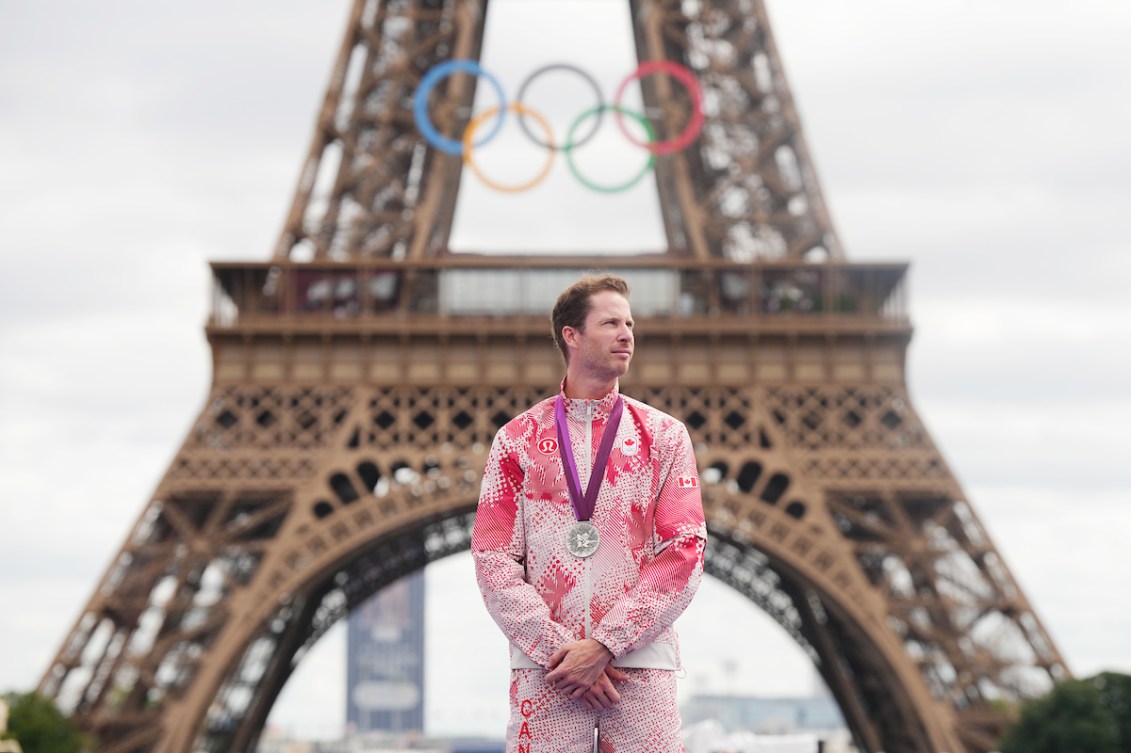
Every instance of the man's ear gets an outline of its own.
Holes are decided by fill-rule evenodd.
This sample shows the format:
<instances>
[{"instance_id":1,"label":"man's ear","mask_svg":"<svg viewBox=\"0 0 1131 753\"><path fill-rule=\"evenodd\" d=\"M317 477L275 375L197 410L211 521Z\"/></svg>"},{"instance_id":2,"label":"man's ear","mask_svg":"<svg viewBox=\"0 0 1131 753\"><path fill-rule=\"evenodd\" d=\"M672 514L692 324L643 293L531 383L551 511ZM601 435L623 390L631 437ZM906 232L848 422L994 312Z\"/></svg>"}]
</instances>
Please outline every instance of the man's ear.
<instances>
[{"instance_id":1,"label":"man's ear","mask_svg":"<svg viewBox=\"0 0 1131 753\"><path fill-rule=\"evenodd\" d=\"M568 346L572 346L576 347L578 343L578 331L577 329L567 325L562 328L562 342Z\"/></svg>"}]
</instances>

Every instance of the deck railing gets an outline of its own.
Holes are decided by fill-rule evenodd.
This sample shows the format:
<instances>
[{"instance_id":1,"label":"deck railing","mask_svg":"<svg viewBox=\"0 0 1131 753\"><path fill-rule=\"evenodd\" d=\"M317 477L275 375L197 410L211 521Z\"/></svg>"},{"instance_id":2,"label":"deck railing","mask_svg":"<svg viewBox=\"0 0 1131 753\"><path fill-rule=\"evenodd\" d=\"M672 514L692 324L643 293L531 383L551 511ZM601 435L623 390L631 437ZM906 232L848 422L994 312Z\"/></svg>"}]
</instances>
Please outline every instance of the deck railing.
<instances>
[{"instance_id":1,"label":"deck railing","mask_svg":"<svg viewBox=\"0 0 1131 753\"><path fill-rule=\"evenodd\" d=\"M793 262L734 263L693 261L666 257L450 257L418 262L317 262L213 263L214 293L210 324L221 327L261 318L295 317L345 320L411 315L454 317L499 317L549 314L557 294L586 270L597 269L623 275L631 285L633 314L642 317L856 316L901 323L907 322L905 283L907 264L827 262L816 264Z\"/></svg>"}]
</instances>

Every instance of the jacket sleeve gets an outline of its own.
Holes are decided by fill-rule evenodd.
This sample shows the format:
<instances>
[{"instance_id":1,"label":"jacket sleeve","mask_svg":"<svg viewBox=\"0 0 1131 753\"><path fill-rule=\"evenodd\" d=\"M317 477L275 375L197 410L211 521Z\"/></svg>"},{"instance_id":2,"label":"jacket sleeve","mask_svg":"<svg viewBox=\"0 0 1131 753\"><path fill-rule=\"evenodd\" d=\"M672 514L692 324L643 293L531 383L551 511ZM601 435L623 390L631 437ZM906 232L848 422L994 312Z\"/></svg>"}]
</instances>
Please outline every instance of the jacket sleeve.
<instances>
[{"instance_id":1,"label":"jacket sleeve","mask_svg":"<svg viewBox=\"0 0 1131 753\"><path fill-rule=\"evenodd\" d=\"M658 472L659 485L652 528L655 555L642 566L638 582L616 602L593 632L593 637L608 648L617 658L653 641L674 622L689 604L702 579L706 534L701 495L693 448L687 430L681 423L673 422L663 430L658 447L670 448L666 457L661 457Z\"/></svg>"},{"instance_id":2,"label":"jacket sleeve","mask_svg":"<svg viewBox=\"0 0 1131 753\"><path fill-rule=\"evenodd\" d=\"M525 576L525 538L521 511L523 472L516 454L510 446L505 427L495 436L485 469L472 536L472 549L478 585L489 613L507 638L535 663L545 667L551 655L563 644L577 639L565 627L552 619L549 606Z\"/></svg>"}]
</instances>

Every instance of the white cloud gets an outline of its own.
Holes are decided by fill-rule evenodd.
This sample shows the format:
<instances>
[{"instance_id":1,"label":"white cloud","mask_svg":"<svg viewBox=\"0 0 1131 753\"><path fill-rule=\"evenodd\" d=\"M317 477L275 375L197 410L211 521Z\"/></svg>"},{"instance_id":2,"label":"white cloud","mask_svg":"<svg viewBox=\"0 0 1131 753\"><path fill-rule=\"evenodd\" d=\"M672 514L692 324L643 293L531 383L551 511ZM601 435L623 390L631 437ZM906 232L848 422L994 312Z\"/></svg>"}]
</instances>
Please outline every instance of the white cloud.
<instances>
[{"instance_id":1,"label":"white cloud","mask_svg":"<svg viewBox=\"0 0 1131 753\"><path fill-rule=\"evenodd\" d=\"M1088 489L1084 482L1078 487L1059 488L1012 486L972 487L972 501L1033 606L1075 673L1083 677L1107 669L1131 674L1131 647L1125 637L1131 633L1131 613L1125 605L1123 577L1131 570L1131 556L1124 544L1124 532L1131 529L1131 507L1126 483L1116 491Z\"/></svg>"}]
</instances>

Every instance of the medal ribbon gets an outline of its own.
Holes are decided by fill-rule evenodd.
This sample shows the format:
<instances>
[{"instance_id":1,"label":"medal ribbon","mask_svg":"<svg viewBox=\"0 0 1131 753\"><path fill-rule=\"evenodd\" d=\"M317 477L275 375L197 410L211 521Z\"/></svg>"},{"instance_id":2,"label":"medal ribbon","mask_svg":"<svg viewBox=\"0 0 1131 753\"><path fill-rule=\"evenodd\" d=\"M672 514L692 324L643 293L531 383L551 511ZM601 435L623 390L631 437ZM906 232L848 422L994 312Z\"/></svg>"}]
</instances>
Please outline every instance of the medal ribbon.
<instances>
[{"instance_id":1,"label":"medal ribbon","mask_svg":"<svg viewBox=\"0 0 1131 753\"><path fill-rule=\"evenodd\" d=\"M619 394L610 413L604 433L585 493L581 493L579 476L570 441L565 408L563 399L560 394L555 401L555 420L559 449L566 475L567 486L576 517L578 521L588 521L594 512L597 497L619 425L623 409L623 401Z\"/></svg>"}]
</instances>

